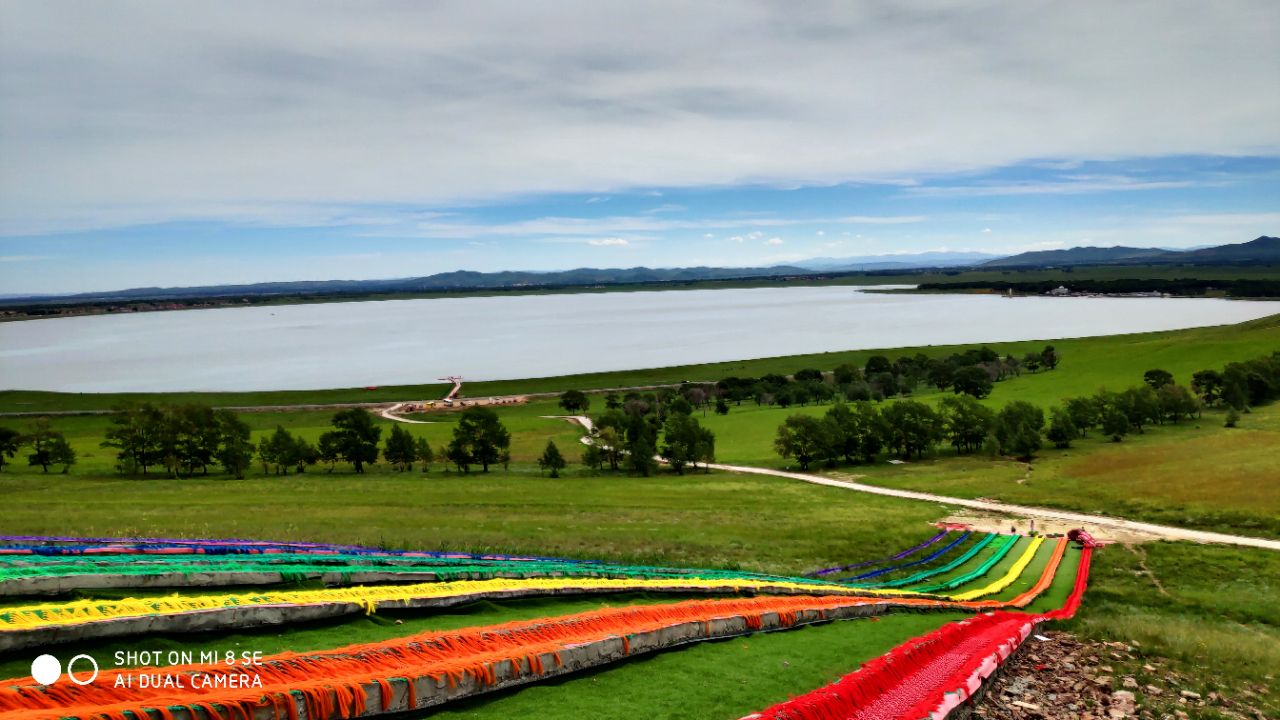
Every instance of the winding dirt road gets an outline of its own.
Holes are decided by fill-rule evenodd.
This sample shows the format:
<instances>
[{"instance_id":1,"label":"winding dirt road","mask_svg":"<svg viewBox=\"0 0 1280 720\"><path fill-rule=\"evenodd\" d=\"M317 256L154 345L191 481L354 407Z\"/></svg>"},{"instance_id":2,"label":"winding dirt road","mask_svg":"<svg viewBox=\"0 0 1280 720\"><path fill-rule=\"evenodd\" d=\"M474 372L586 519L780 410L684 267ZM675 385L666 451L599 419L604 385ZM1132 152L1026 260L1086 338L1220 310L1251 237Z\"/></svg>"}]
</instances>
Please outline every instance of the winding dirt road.
<instances>
[{"instance_id":1,"label":"winding dirt road","mask_svg":"<svg viewBox=\"0 0 1280 720\"><path fill-rule=\"evenodd\" d=\"M1128 520L1121 518L991 501L966 499L915 491L894 489L805 473L798 473L758 467L712 463L707 467L722 471L770 476L871 494L936 503L995 513L1066 523L1088 529L1103 529L1120 533L1129 538L1161 539L1223 544L1280 551L1280 541L1189 529ZM581 426L590 434L594 429L591 419L585 416L543 416L549 419L562 419ZM582 437L582 442L590 444L591 438L589 434Z\"/></svg>"},{"instance_id":2,"label":"winding dirt road","mask_svg":"<svg viewBox=\"0 0 1280 720\"><path fill-rule=\"evenodd\" d=\"M711 463L710 468L724 471L772 476L843 489L885 496L938 503L991 512L1072 523L1080 526L1104 528L1160 539L1224 544L1280 551L1280 541L1188 529L1083 513L981 500L971 500L915 491L894 489L803 473L797 473L756 467Z\"/></svg>"}]
</instances>

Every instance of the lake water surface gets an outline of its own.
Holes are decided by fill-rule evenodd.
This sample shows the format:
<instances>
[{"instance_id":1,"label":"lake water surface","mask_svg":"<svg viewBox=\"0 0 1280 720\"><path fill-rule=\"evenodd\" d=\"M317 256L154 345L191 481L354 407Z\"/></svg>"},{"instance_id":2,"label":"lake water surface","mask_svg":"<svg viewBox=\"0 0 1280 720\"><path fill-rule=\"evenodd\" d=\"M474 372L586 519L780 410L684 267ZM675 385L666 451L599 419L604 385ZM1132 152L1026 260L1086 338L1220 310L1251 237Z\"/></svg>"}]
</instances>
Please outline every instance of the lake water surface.
<instances>
[{"instance_id":1,"label":"lake water surface","mask_svg":"<svg viewBox=\"0 0 1280 720\"><path fill-rule=\"evenodd\" d=\"M838 350L1080 337L1236 323L1280 312L1280 302L1145 298L1005 298L990 295L876 294L845 286L476 297L158 312L0 323L0 388L82 392L301 389L428 383L446 375L461 375L470 380L507 379L665 366Z\"/></svg>"}]
</instances>

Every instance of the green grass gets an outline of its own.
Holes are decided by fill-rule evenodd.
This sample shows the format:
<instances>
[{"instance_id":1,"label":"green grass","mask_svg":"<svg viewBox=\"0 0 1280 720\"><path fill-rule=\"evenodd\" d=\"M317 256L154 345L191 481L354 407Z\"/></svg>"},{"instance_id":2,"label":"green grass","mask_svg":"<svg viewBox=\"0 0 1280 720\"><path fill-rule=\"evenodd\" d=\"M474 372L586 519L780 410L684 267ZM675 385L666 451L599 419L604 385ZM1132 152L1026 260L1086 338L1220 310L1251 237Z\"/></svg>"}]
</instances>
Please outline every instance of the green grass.
<instances>
[{"instance_id":1,"label":"green grass","mask_svg":"<svg viewBox=\"0 0 1280 720\"><path fill-rule=\"evenodd\" d=\"M462 703L417 717L475 720L524 717L557 718L630 719L638 715L655 720L683 718L734 719L837 680L867 660L887 652L907 638L922 635L947 622L965 617L954 613L901 613L878 618L846 621L696 645L631 660L627 663Z\"/></svg>"},{"instance_id":2,"label":"green grass","mask_svg":"<svg viewBox=\"0 0 1280 720\"><path fill-rule=\"evenodd\" d=\"M1050 404L1069 396L1095 392L1101 386L1122 388L1140 381L1143 371L1157 366L1172 372L1185 384L1194 370L1221 367L1226 361L1250 358L1280 349L1280 314L1247 323L1186 330L1074 339L1052 339L990 344L996 351L1020 356L1052 342L1064 358L1058 371L1029 374L999 385L995 395ZM898 355L922 352L931 356L947 355L979 344L833 352L671 367L520 380L467 383L463 390L470 397L648 385L688 381L714 381L730 376L758 376L768 373L792 373L807 366L829 370L846 361L861 366L874 354ZM0 392L0 412L31 412L105 410L127 400L162 402L200 402L218 406L260 406L413 400L443 397L447 389L442 383L421 385L301 391L218 393L159 393L83 394L9 390Z\"/></svg>"},{"instance_id":3,"label":"green grass","mask_svg":"<svg viewBox=\"0 0 1280 720\"><path fill-rule=\"evenodd\" d=\"M1069 450L1043 449L1031 466L1010 460L971 456L958 458L949 452L922 461L901 465L880 464L847 468L840 472L861 474L860 482L967 498L981 497L1015 503L1071 509L1198 528L1280 538L1280 404L1271 404L1244 416L1238 428L1224 428L1220 411L1207 412L1200 420L1150 428L1144 435L1131 435L1119 444L1095 436L1074 443Z\"/></svg>"},{"instance_id":4,"label":"green grass","mask_svg":"<svg viewBox=\"0 0 1280 720\"><path fill-rule=\"evenodd\" d=\"M10 534L69 534L120 536L254 537L414 548L512 552L687 566L728 567L792 574L860 559L888 555L934 534L928 523L947 512L939 506L858 494L779 479L719 474L678 477L669 475L642 480L623 477L569 477L553 479L515 473L482 475L327 475L322 472L284 478L254 477L241 481L219 478L166 481L5 474L0 480L0 495L7 501L3 528Z\"/></svg>"},{"instance_id":5,"label":"green grass","mask_svg":"<svg viewBox=\"0 0 1280 720\"><path fill-rule=\"evenodd\" d=\"M1280 553L1179 543L1152 543L1131 550L1120 546L1110 547L1095 555L1093 570L1081 614L1064 628L1093 639L1138 642L1144 654L1172 659L1173 667L1196 678L1192 689L1204 693L1214 689L1234 699L1244 687L1274 687L1276 668L1280 668L1280 605L1275 601L1280 589ZM1280 694L1263 695L1262 706L1274 714L1280 713Z\"/></svg>"}]
</instances>

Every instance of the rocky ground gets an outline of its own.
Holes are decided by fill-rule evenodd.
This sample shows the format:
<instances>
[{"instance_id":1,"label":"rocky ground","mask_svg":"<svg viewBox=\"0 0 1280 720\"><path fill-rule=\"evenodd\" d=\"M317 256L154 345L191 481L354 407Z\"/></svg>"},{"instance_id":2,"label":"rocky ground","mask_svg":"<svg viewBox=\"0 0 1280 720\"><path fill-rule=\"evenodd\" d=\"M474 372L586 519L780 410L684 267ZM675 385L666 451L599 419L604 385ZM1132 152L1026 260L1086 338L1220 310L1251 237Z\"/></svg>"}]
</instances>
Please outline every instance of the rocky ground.
<instances>
[{"instance_id":1,"label":"rocky ground","mask_svg":"<svg viewBox=\"0 0 1280 720\"><path fill-rule=\"evenodd\" d=\"M1137 642L1085 642L1068 633L1054 631L1033 635L1009 662L971 716L988 720L1060 719L1103 720L1138 718L1153 720L1187 720L1191 718L1226 718L1250 720L1276 720L1262 709L1275 702L1269 697L1273 690L1263 685L1246 685L1233 697L1226 697L1222 692L1204 689L1203 680L1170 669L1166 660L1145 654Z\"/></svg>"}]
</instances>

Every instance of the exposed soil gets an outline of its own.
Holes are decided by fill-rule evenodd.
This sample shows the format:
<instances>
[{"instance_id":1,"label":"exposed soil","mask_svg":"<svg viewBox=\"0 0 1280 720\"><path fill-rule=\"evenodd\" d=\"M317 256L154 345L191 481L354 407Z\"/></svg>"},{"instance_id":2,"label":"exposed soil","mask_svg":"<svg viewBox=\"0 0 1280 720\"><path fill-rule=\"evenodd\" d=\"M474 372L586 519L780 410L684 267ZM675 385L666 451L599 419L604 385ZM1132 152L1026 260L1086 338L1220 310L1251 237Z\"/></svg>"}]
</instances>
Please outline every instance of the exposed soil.
<instances>
[{"instance_id":1,"label":"exposed soil","mask_svg":"<svg viewBox=\"0 0 1280 720\"><path fill-rule=\"evenodd\" d=\"M1169 669L1167 660L1146 654L1136 642L1085 642L1066 632L1050 631L1033 635L1003 669L974 710L972 717L988 720L1120 720L1125 717L1158 720L1183 720L1191 718L1238 718L1244 720L1271 720L1259 706L1261 699L1272 691L1260 685L1245 687L1239 697L1228 698L1216 691L1204 691L1197 679Z\"/></svg>"}]
</instances>

